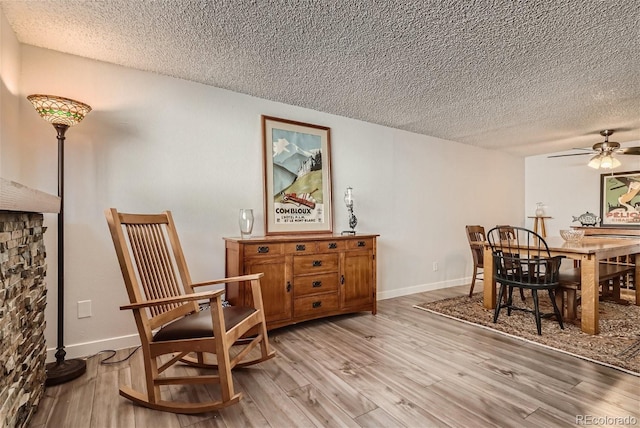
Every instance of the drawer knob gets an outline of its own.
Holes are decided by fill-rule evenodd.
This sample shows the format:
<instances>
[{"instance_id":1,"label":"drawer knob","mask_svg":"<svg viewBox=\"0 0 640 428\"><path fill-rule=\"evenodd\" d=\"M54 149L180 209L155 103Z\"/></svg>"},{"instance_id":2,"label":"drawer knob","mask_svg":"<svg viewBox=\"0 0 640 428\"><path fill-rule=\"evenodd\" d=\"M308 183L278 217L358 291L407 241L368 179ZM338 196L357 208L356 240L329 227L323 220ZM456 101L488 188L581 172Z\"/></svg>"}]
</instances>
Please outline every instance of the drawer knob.
<instances>
[{"instance_id":1,"label":"drawer knob","mask_svg":"<svg viewBox=\"0 0 640 428\"><path fill-rule=\"evenodd\" d=\"M264 254L269 252L269 246L260 246L257 248L257 252L261 254Z\"/></svg>"},{"instance_id":2,"label":"drawer knob","mask_svg":"<svg viewBox=\"0 0 640 428\"><path fill-rule=\"evenodd\" d=\"M312 264L313 267L318 267L322 266L322 261L320 260L314 260Z\"/></svg>"},{"instance_id":3,"label":"drawer knob","mask_svg":"<svg viewBox=\"0 0 640 428\"><path fill-rule=\"evenodd\" d=\"M336 242L332 242L328 244L328 248L331 249L335 249L337 248L337 244Z\"/></svg>"},{"instance_id":4,"label":"drawer knob","mask_svg":"<svg viewBox=\"0 0 640 428\"><path fill-rule=\"evenodd\" d=\"M317 288L317 287L321 287L322 285L322 281L313 281L312 283L312 287Z\"/></svg>"},{"instance_id":5,"label":"drawer knob","mask_svg":"<svg viewBox=\"0 0 640 428\"><path fill-rule=\"evenodd\" d=\"M287 284L286 291L289 292L291 291L291 282L289 281L287 281Z\"/></svg>"},{"instance_id":6,"label":"drawer knob","mask_svg":"<svg viewBox=\"0 0 640 428\"><path fill-rule=\"evenodd\" d=\"M306 245L304 244L297 244L296 247L296 251L305 251L306 249Z\"/></svg>"},{"instance_id":7,"label":"drawer knob","mask_svg":"<svg viewBox=\"0 0 640 428\"><path fill-rule=\"evenodd\" d=\"M360 247L365 247L366 245L365 241L358 241L357 246Z\"/></svg>"},{"instance_id":8,"label":"drawer knob","mask_svg":"<svg viewBox=\"0 0 640 428\"><path fill-rule=\"evenodd\" d=\"M315 309L316 308L320 308L322 304L322 302L321 301L317 301L312 303L312 307Z\"/></svg>"}]
</instances>

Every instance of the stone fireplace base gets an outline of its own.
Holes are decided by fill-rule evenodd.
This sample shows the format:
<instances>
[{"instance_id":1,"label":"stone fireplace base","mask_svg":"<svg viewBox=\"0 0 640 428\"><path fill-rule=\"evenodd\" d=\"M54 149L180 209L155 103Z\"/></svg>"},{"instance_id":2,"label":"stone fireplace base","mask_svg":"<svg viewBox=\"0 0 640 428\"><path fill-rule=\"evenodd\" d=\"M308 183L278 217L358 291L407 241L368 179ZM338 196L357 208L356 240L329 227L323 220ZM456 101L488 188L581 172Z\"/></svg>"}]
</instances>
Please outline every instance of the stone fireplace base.
<instances>
[{"instance_id":1,"label":"stone fireplace base","mask_svg":"<svg viewBox=\"0 0 640 428\"><path fill-rule=\"evenodd\" d=\"M0 405L0 426L11 427L25 427L35 411L44 391L46 376L45 364L46 360L46 351L44 331L45 323L46 289L44 279L46 273L43 218L43 214L0 211Z\"/></svg>"}]
</instances>

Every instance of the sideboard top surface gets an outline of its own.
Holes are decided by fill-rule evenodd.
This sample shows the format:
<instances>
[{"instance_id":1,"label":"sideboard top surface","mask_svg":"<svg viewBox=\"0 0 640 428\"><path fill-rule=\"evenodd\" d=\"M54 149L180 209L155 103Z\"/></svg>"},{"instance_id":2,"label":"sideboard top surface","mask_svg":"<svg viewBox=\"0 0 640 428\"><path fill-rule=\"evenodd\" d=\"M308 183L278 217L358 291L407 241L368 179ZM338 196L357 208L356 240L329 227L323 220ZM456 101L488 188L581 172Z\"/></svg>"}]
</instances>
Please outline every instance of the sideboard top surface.
<instances>
[{"instance_id":1,"label":"sideboard top surface","mask_svg":"<svg viewBox=\"0 0 640 428\"><path fill-rule=\"evenodd\" d=\"M309 241L346 240L351 239L374 238L380 236L377 234L361 234L351 235L329 234L296 234L294 235L280 235L258 236L246 238L236 237L224 237L223 239L226 241L242 243L282 242L296 242L304 240Z\"/></svg>"}]
</instances>

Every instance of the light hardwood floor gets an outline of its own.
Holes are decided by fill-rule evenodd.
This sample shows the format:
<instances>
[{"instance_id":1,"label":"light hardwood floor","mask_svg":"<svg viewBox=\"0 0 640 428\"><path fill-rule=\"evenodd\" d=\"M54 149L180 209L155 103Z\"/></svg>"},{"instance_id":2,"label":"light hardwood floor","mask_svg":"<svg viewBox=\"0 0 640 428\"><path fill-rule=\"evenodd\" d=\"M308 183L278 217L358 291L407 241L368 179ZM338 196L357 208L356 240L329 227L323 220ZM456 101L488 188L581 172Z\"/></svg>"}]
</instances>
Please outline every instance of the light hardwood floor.
<instances>
[{"instance_id":1,"label":"light hardwood floor","mask_svg":"<svg viewBox=\"0 0 640 428\"><path fill-rule=\"evenodd\" d=\"M29 427L99 428L230 427L492 427L545 427L586 425L587 418L624 418L640 426L640 378L570 356L413 308L414 304L467 293L466 286L378 301L378 315L363 313L304 323L270 332L271 341L278 354L276 358L256 366L235 372L236 387L245 394L240 403L219 412L197 415L178 415L141 408L118 395L118 384L142 383L141 353L137 352L129 361L113 365L99 365L99 356L88 359L87 375L68 383L48 388ZM196 399L210 390L203 386L189 392L177 387L166 387L168 395ZM122 350L114 359L124 358L128 350Z\"/></svg>"}]
</instances>

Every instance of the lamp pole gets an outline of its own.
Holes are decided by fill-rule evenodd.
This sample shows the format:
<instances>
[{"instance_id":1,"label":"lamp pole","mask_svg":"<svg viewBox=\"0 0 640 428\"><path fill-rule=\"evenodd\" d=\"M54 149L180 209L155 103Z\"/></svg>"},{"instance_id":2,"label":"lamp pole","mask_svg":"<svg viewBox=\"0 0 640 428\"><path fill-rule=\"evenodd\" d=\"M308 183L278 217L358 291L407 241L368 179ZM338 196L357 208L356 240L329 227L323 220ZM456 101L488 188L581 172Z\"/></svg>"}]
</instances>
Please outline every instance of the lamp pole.
<instances>
[{"instance_id":1,"label":"lamp pole","mask_svg":"<svg viewBox=\"0 0 640 428\"><path fill-rule=\"evenodd\" d=\"M57 219L58 234L57 247L58 260L57 269L57 346L55 355L56 362L46 364L46 370L47 374L45 385L51 386L67 382L80 376L86 372L86 361L83 359L65 359L66 355L64 344L64 266L65 259L64 254L64 148L65 134L70 125L54 123L53 125L57 132L58 152L58 195L60 198L60 209Z\"/></svg>"}]
</instances>

